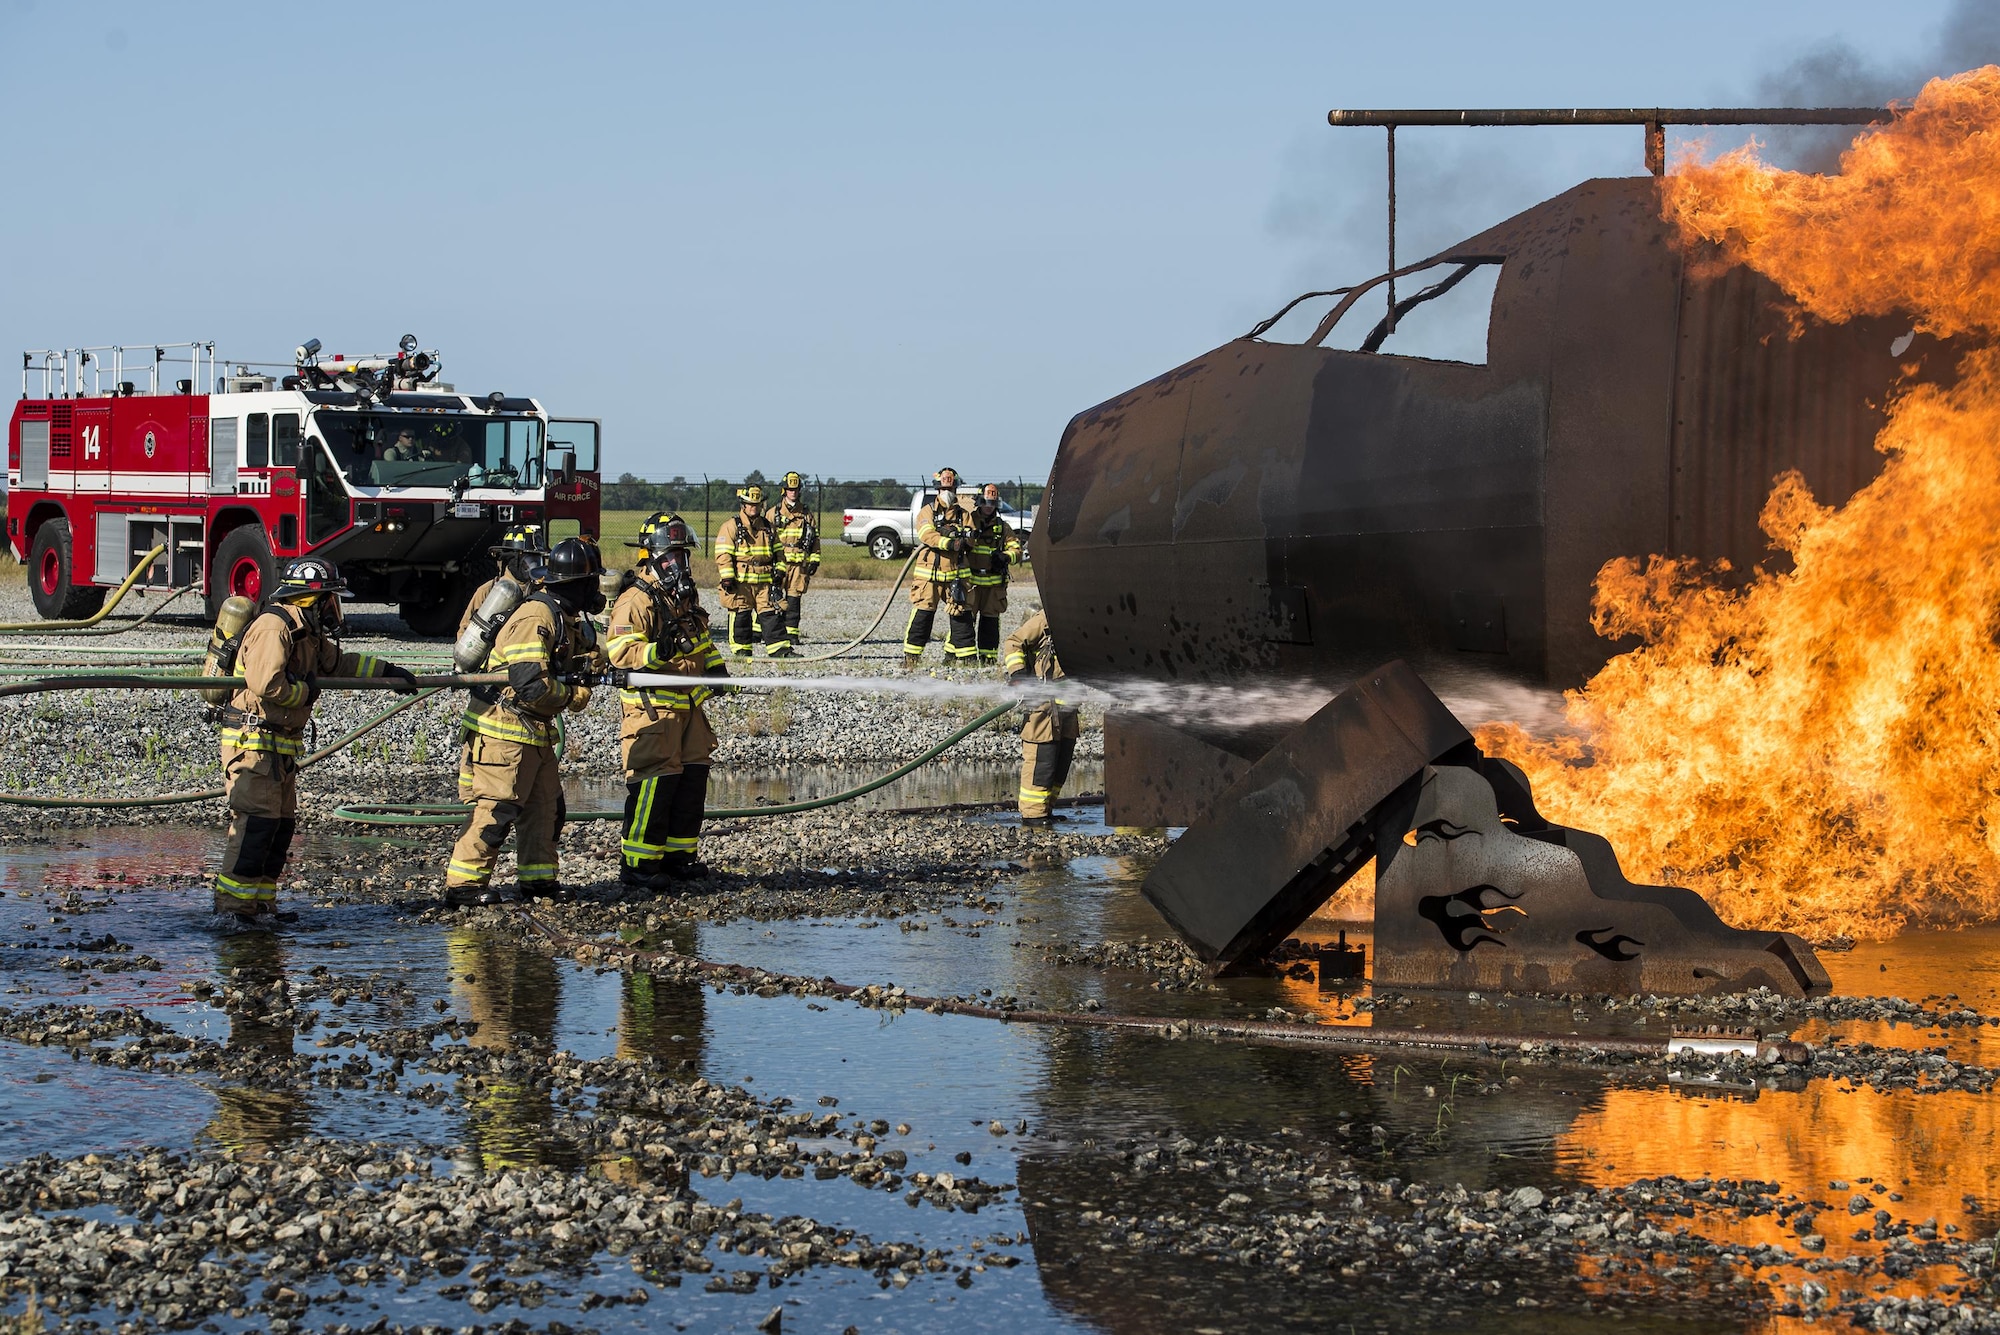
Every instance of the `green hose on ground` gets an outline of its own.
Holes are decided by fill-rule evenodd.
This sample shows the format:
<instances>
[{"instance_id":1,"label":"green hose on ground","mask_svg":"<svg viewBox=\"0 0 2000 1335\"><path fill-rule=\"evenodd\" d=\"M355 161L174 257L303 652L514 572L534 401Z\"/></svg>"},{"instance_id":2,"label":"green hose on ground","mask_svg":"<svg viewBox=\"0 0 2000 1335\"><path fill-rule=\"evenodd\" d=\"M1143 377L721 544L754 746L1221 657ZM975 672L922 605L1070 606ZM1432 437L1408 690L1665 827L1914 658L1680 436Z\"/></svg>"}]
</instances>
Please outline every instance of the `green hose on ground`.
<instances>
[{"instance_id":1,"label":"green hose on ground","mask_svg":"<svg viewBox=\"0 0 2000 1335\"><path fill-rule=\"evenodd\" d=\"M793 657L788 660L782 659L775 661L808 662L823 661L844 655L864 642L874 631L886 616L917 557L923 549L919 546L913 549L894 581L882 607L867 628L847 643L826 652Z\"/></svg>"},{"instance_id":2,"label":"green hose on ground","mask_svg":"<svg viewBox=\"0 0 2000 1335\"><path fill-rule=\"evenodd\" d=\"M704 814L709 819L764 817L801 813L831 806L866 795L909 774L981 728L1014 709L1017 702L1009 701L993 706L915 758L893 770L846 791L818 799L781 805L740 808L709 808ZM395 826L454 825L464 821L469 807L455 804L355 804L335 809L334 817L358 824ZM625 813L620 810L568 812L567 821L624 820Z\"/></svg>"},{"instance_id":3,"label":"green hose on ground","mask_svg":"<svg viewBox=\"0 0 2000 1335\"><path fill-rule=\"evenodd\" d=\"M137 797L53 798L18 793L0 792L0 804L42 808L92 807L125 809L184 804L224 797L225 788L219 787ZM337 753L402 712L446 688L433 687L406 698L374 716L328 745L301 759L299 768L303 769Z\"/></svg>"}]
</instances>

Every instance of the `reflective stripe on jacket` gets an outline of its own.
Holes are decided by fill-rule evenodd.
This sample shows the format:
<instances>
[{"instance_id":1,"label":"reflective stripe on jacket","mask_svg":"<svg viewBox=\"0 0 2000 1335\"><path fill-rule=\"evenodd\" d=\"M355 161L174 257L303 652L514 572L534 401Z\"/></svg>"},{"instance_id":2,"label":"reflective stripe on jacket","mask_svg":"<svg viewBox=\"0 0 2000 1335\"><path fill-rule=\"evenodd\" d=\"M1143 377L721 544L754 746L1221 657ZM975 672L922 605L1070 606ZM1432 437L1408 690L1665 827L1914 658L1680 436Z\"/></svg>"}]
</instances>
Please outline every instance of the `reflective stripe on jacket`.
<instances>
[{"instance_id":1,"label":"reflective stripe on jacket","mask_svg":"<svg viewBox=\"0 0 2000 1335\"><path fill-rule=\"evenodd\" d=\"M804 566L809 572L816 572L821 563L820 543L816 530L809 546L805 538L805 531L812 518L811 512L804 509L793 509L781 504L775 516L776 539L782 550L783 564L788 567Z\"/></svg>"},{"instance_id":2,"label":"reflective stripe on jacket","mask_svg":"<svg viewBox=\"0 0 2000 1335\"><path fill-rule=\"evenodd\" d=\"M307 628L303 610L286 604L274 604L261 613L246 632L238 655L237 671L247 682L230 700L239 720L222 729L221 742L245 751L264 751L297 758L304 752L304 731L312 716L306 676L369 677L382 675L383 661L372 655L343 652L336 641Z\"/></svg>"},{"instance_id":3,"label":"reflective stripe on jacket","mask_svg":"<svg viewBox=\"0 0 2000 1335\"><path fill-rule=\"evenodd\" d=\"M636 582L620 595L612 610L606 650L612 665L619 668L686 675L727 675L723 656L710 638L707 613L696 604L691 616L691 646L686 654L674 655L659 644L663 630L671 637L672 627L665 627L653 590L659 587L658 576L649 569L642 569ZM620 689L620 701L627 709L653 713L663 710L686 711L700 705L715 692L700 686L683 689L660 688Z\"/></svg>"},{"instance_id":4,"label":"reflective stripe on jacket","mask_svg":"<svg viewBox=\"0 0 2000 1335\"><path fill-rule=\"evenodd\" d=\"M1006 582L1006 567L999 558L1004 557L1006 563L1018 563L1020 556L1020 541L1014 530L997 516L983 523L975 517L971 551L969 555L970 583L977 587L993 587Z\"/></svg>"},{"instance_id":5,"label":"reflective stripe on jacket","mask_svg":"<svg viewBox=\"0 0 2000 1335\"><path fill-rule=\"evenodd\" d=\"M719 580L734 579L746 585L771 584L784 562L780 559L775 531L769 519L763 516L747 517L740 512L723 521L716 534L714 554Z\"/></svg>"},{"instance_id":6,"label":"reflective stripe on jacket","mask_svg":"<svg viewBox=\"0 0 2000 1335\"><path fill-rule=\"evenodd\" d=\"M563 624L554 608L539 598L530 598L518 607L498 633L484 668L488 671L507 671L511 680L505 688L481 688L473 693L461 722L464 729L482 736L534 746L556 746L563 735L557 718L570 701L575 689L558 680L557 673L568 670L568 650L577 640L577 631Z\"/></svg>"},{"instance_id":7,"label":"reflective stripe on jacket","mask_svg":"<svg viewBox=\"0 0 2000 1335\"><path fill-rule=\"evenodd\" d=\"M917 536L921 549L915 568L916 578L937 583L949 583L959 578L965 569L965 557L946 550L951 539L939 526L955 530L968 527L968 514L962 507L955 506L940 511L934 501L919 512Z\"/></svg>"},{"instance_id":8,"label":"reflective stripe on jacket","mask_svg":"<svg viewBox=\"0 0 2000 1335\"><path fill-rule=\"evenodd\" d=\"M1045 612L1037 611L1031 615L1007 637L1003 658L1003 671L1010 675L1017 672L1032 672L1043 680L1060 680L1065 676L1055 652L1053 640Z\"/></svg>"}]
</instances>

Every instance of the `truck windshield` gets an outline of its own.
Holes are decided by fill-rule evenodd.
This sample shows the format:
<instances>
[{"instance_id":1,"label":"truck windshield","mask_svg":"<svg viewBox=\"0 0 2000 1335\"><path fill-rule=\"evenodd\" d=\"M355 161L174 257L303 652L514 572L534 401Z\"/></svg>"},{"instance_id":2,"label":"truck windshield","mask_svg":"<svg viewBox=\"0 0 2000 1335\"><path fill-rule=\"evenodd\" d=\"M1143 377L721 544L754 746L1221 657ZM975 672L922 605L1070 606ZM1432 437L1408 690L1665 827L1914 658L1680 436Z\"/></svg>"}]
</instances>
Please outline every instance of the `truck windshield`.
<instances>
[{"instance_id":1,"label":"truck windshield","mask_svg":"<svg viewBox=\"0 0 2000 1335\"><path fill-rule=\"evenodd\" d=\"M313 418L344 477L354 486L430 487L449 488L462 477L469 485L518 489L542 485L543 425L539 418L381 412L320 411Z\"/></svg>"}]
</instances>

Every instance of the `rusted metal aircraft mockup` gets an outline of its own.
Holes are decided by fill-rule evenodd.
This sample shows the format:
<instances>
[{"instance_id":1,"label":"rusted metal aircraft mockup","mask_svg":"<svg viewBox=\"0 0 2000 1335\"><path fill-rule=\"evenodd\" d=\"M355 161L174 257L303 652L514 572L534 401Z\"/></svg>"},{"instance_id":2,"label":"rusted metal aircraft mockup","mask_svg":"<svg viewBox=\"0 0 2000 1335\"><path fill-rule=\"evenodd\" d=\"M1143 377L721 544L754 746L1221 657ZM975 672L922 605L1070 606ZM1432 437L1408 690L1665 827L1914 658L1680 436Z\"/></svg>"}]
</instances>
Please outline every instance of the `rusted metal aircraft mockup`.
<instances>
[{"instance_id":1,"label":"rusted metal aircraft mockup","mask_svg":"<svg viewBox=\"0 0 2000 1335\"><path fill-rule=\"evenodd\" d=\"M1432 285L1395 303L1399 321L1483 266L1498 266L1484 364L1391 355L1389 315L1352 351L1321 346L1334 325L1388 274L1347 292L1304 344L1264 342L1270 323L1079 415L1066 428L1031 543L1037 578L1066 671L1092 684L1215 685L1266 687L1310 702L1328 699L1384 660L1401 658L1433 682L1470 674L1565 686L1578 683L1619 648L1591 631L1592 582L1606 560L1654 552L1728 561L1739 572L1777 559L1756 520L1776 474L1798 468L1823 504L1840 504L1876 474L1883 401L1906 374L1949 374L1949 352L1899 321L1867 318L1834 327L1802 315L1771 282L1739 267L1710 273L1683 250L1662 218L1656 182L1644 177L1589 181L1397 274L1431 273ZM1190 714L1113 712L1105 724L1107 819L1119 825L1198 826L1299 721L1205 710ZM1807 948L1797 969L1771 955L1772 985L1805 992L1825 979ZM1421 846L1382 861L1385 891L1431 854ZM1566 929L1595 930L1646 940L1614 916ZM1268 909L1286 882L1241 888ZM1434 982L1499 954L1474 949Z\"/></svg>"}]
</instances>

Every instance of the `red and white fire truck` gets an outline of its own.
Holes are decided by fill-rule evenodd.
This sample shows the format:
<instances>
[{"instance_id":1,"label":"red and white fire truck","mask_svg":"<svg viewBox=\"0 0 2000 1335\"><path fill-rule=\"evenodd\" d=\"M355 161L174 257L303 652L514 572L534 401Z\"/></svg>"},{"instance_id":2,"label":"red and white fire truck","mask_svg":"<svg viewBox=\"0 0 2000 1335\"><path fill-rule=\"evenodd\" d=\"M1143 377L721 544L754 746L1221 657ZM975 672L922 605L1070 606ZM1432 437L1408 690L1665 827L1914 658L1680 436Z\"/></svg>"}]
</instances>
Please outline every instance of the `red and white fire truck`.
<instances>
[{"instance_id":1,"label":"red and white fire truck","mask_svg":"<svg viewBox=\"0 0 2000 1335\"><path fill-rule=\"evenodd\" d=\"M359 600L395 604L411 629L421 634L450 633L472 588L492 570L487 549L512 523L543 522L551 540L599 534L599 422L551 418L533 397L461 394L439 380L439 357L406 334L394 355L323 356L317 339L297 348L291 374L278 378L218 361L213 343L37 350L24 354L22 393L8 428L7 535L12 551L27 564L34 605L45 619L86 615L156 546L166 548L140 578L153 588L200 587L213 614L229 595L261 596L286 560L311 552L336 560Z\"/></svg>"}]
</instances>

